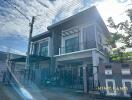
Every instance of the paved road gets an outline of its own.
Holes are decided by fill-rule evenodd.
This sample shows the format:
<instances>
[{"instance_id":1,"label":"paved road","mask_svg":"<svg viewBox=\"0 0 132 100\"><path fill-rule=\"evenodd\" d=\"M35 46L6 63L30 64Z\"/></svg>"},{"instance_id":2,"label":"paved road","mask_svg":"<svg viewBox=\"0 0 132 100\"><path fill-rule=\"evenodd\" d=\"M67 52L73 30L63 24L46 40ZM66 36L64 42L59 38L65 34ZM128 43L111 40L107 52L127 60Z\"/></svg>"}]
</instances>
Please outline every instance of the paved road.
<instances>
[{"instance_id":1,"label":"paved road","mask_svg":"<svg viewBox=\"0 0 132 100\"><path fill-rule=\"evenodd\" d=\"M22 99L19 95L15 90L16 89L11 88L13 87L0 85L0 100L22 100Z\"/></svg>"},{"instance_id":2,"label":"paved road","mask_svg":"<svg viewBox=\"0 0 132 100\"><path fill-rule=\"evenodd\" d=\"M29 92L33 95L32 96L38 100L105 100L105 99L99 99L91 98L86 94L80 93L80 91L75 91L67 89L58 88L54 88L52 87L50 88L45 88L37 89L39 88L34 89L30 89L28 90L32 92ZM109 100L107 98L106 100Z\"/></svg>"},{"instance_id":3,"label":"paved road","mask_svg":"<svg viewBox=\"0 0 132 100\"><path fill-rule=\"evenodd\" d=\"M95 99L91 98L87 95L80 93L79 93L76 91L73 92L73 90L66 89L56 88L37 88L35 85L34 87L26 88L29 93L25 92L25 90L24 91L25 93L23 94L26 96L30 94L30 97L31 95L33 99L34 97L34 100L106 100L104 99ZM26 99L24 99L19 95L18 94L15 90L14 88L6 86L0 86L0 100L24 100ZM28 99L25 100L29 100L30 99Z\"/></svg>"}]
</instances>

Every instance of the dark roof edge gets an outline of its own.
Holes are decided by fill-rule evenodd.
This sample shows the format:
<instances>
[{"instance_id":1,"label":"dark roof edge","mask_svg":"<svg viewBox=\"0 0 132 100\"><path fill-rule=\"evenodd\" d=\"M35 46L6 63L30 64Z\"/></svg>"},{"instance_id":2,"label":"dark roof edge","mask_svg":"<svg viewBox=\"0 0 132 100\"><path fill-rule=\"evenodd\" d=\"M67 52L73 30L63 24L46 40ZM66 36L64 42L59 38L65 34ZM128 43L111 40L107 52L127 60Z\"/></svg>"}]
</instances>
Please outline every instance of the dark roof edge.
<instances>
[{"instance_id":1,"label":"dark roof edge","mask_svg":"<svg viewBox=\"0 0 132 100\"><path fill-rule=\"evenodd\" d=\"M58 22L51 25L47 27L48 30L58 25L70 20L79 15L82 13L86 12L92 9L97 10L96 6L93 6L89 8L80 12L69 17Z\"/></svg>"},{"instance_id":2,"label":"dark roof edge","mask_svg":"<svg viewBox=\"0 0 132 100\"><path fill-rule=\"evenodd\" d=\"M45 31L47 32L44 32L40 34L36 35L31 38L31 41L36 41L41 38L50 36L50 32L49 31Z\"/></svg>"}]
</instances>

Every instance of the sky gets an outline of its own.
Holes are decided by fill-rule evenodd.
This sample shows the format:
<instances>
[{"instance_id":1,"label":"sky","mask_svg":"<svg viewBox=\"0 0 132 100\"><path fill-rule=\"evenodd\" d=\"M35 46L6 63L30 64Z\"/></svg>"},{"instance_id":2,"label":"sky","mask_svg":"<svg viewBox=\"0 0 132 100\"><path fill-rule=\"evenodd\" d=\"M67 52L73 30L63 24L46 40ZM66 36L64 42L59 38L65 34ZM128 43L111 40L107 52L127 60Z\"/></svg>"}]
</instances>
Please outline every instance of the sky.
<instances>
[{"instance_id":1,"label":"sky","mask_svg":"<svg viewBox=\"0 0 132 100\"><path fill-rule=\"evenodd\" d=\"M42 33L47 30L47 26L48 26L59 21L64 19L75 14L88 8L94 5L95 5L107 26L107 20L110 16L111 17L117 22L119 22L124 20L127 18L126 13L125 11L130 8L132 8L132 0L5 0L0 0L0 50L3 51L7 51L9 47L10 49L10 51L14 53L23 54L27 51L27 44L29 32L29 23L31 20L32 16L35 16L35 22L33 30L33 36L38 34ZM26 18L6 2L7 1L15 7L20 11L26 16Z\"/></svg>"}]
</instances>

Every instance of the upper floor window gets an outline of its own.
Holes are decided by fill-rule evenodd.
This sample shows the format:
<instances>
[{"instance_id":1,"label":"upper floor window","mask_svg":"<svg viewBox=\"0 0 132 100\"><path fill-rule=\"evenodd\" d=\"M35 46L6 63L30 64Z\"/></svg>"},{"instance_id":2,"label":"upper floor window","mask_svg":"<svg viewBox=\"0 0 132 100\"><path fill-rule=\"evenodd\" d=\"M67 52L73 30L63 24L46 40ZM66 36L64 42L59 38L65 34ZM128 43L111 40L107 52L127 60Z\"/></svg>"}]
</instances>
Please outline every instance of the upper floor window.
<instances>
[{"instance_id":1,"label":"upper floor window","mask_svg":"<svg viewBox=\"0 0 132 100\"><path fill-rule=\"evenodd\" d=\"M43 41L45 42L40 43L40 55L43 56L48 56L48 41Z\"/></svg>"},{"instance_id":2,"label":"upper floor window","mask_svg":"<svg viewBox=\"0 0 132 100\"><path fill-rule=\"evenodd\" d=\"M89 26L85 26L87 27L82 28L83 40L83 48L86 49L96 48L95 35L95 29L93 25Z\"/></svg>"},{"instance_id":3,"label":"upper floor window","mask_svg":"<svg viewBox=\"0 0 132 100\"><path fill-rule=\"evenodd\" d=\"M78 37L74 37L72 38L66 39L65 42L65 52L67 53L77 51L79 48L79 42Z\"/></svg>"}]
</instances>

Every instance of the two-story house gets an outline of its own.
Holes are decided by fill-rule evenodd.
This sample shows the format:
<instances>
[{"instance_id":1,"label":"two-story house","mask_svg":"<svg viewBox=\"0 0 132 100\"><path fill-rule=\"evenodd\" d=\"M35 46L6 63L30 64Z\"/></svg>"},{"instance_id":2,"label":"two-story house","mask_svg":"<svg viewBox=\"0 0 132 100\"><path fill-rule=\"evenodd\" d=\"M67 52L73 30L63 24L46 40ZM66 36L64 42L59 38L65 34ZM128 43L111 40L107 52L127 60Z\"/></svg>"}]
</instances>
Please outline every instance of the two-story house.
<instances>
[{"instance_id":1,"label":"two-story house","mask_svg":"<svg viewBox=\"0 0 132 100\"><path fill-rule=\"evenodd\" d=\"M41 34L37 35L33 37L32 36L31 42L32 46L31 44L32 47L30 48L32 48L30 52L30 66L34 68L35 69L37 69L42 70L37 72L40 73L40 77L42 81L43 80L47 81L52 72L50 71L52 70L51 67L52 69L51 65L52 61L51 63L52 54L51 56L52 52L51 54L52 51L51 46L52 46L51 41L51 34L49 31L45 32Z\"/></svg>"},{"instance_id":2,"label":"two-story house","mask_svg":"<svg viewBox=\"0 0 132 100\"><path fill-rule=\"evenodd\" d=\"M78 13L72 16L54 24L48 27L48 31L39 35L33 37L31 41L32 41L31 52L32 55L36 55L50 58L50 60L46 61L41 59L41 61L38 61L39 66L43 67L48 69L49 73L54 76L56 80L58 85L70 88L83 89L84 89L84 92L88 92L86 91L91 90L98 86L98 74L97 76L98 67L99 63L104 62L108 62L108 59L107 54L110 48L105 45L107 39L110 35L108 30L100 15L97 10L95 6L92 7L79 13Z\"/></svg>"},{"instance_id":3,"label":"two-story house","mask_svg":"<svg viewBox=\"0 0 132 100\"><path fill-rule=\"evenodd\" d=\"M16 78L20 83L24 85L25 83L26 85L31 83L31 82L37 85L45 84L48 80L49 82L50 77L52 72L51 71L52 67L51 69L51 57L52 59L51 54L51 35L48 30L47 32L42 33L31 38L31 48L29 57L28 62L29 60L28 65L29 63L28 68L26 64L27 62L26 56L20 57L15 59L11 59L10 62L11 69L12 67L15 68L16 68L18 64L24 65L23 69L21 69L18 71L13 71L14 74ZM22 77L17 77L19 75Z\"/></svg>"}]
</instances>

